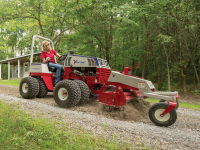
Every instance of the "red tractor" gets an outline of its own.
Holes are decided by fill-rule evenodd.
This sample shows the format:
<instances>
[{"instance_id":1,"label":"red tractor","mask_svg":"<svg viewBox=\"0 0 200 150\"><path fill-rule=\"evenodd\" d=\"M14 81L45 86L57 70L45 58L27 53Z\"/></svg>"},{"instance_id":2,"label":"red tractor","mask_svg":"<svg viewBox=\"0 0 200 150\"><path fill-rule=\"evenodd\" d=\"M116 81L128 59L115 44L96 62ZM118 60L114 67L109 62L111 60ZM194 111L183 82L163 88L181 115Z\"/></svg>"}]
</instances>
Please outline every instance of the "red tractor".
<instances>
[{"instance_id":1,"label":"red tractor","mask_svg":"<svg viewBox=\"0 0 200 150\"><path fill-rule=\"evenodd\" d=\"M53 49L53 42L49 39L39 36L35 35L33 38L31 50L30 69L30 76L22 79L19 87L20 93L23 98L30 99L36 97L41 98L46 96L48 92L53 92L55 102L61 107L67 108L72 107L78 104L83 104L89 100L89 96L98 97L98 100L103 103L103 104L108 111L114 108L126 105L127 103L140 98L152 97L154 98L161 99L162 102L157 103L152 106L149 111L149 116L151 121L155 124L159 126L169 126L173 124L177 120L177 115L176 111L177 107L178 92L160 92L156 90L152 82L136 76L132 76L131 73L132 67L125 67L123 73L116 71L111 70L106 60L100 58L76 55L72 54L68 54L62 55L63 57L57 60L62 63L64 70L61 76L61 81L54 86L55 76L55 68L50 68L47 64L43 63L33 62L33 49L35 38L39 38L43 40L49 40Z\"/></svg>"}]
</instances>

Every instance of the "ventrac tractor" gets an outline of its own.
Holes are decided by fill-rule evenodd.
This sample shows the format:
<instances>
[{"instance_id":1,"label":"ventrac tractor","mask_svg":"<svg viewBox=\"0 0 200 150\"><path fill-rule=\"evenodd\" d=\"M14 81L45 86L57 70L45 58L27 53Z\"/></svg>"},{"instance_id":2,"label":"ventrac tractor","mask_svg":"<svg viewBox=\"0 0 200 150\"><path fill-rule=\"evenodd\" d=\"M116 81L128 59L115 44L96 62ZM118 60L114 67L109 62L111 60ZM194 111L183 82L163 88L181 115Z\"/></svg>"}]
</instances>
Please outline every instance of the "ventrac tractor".
<instances>
[{"instance_id":1,"label":"ventrac tractor","mask_svg":"<svg viewBox=\"0 0 200 150\"><path fill-rule=\"evenodd\" d=\"M61 107L67 108L72 107L76 105L86 103L89 99L89 97L97 97L99 102L103 104L108 111L112 110L112 108L117 108L125 105L129 102L143 98L151 97L155 98L160 99L160 103L153 104L149 110L149 117L152 122L156 125L161 126L169 126L176 122L177 116L176 110L178 106L177 103L178 96L178 92L160 92L156 90L152 82L136 76L130 74L132 67L125 67L123 72L116 71L112 70L106 60L101 58L77 55L71 53L63 55L58 60L63 66L64 69L61 74L61 81L54 85L56 69L49 67L48 63L37 62L33 62L33 56L34 42L36 38L49 41L53 49L54 47L53 42L49 39L36 35L32 39L30 64L29 77L26 77L21 80L19 90L22 97L26 99L30 99L36 97L41 98L46 96L48 92L53 92L54 99L57 104Z\"/></svg>"}]
</instances>

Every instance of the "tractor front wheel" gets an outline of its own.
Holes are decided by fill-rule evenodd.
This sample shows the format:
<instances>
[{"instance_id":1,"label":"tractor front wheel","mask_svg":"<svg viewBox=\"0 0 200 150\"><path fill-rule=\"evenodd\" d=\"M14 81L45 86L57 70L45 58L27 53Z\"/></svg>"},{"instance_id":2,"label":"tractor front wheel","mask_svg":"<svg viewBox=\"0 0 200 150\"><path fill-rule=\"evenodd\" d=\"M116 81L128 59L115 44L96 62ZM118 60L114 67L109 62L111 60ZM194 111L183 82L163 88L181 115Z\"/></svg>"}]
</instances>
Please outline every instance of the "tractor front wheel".
<instances>
[{"instance_id":1,"label":"tractor front wheel","mask_svg":"<svg viewBox=\"0 0 200 150\"><path fill-rule=\"evenodd\" d=\"M23 98L28 99L34 98L38 95L39 89L39 84L35 78L31 77L26 77L22 79L20 83L19 90L20 94Z\"/></svg>"},{"instance_id":2,"label":"tractor front wheel","mask_svg":"<svg viewBox=\"0 0 200 150\"><path fill-rule=\"evenodd\" d=\"M72 107L78 104L80 100L81 96L81 92L79 87L77 83L71 80L63 80L56 84L56 85L54 89L53 95L54 93L54 99L57 104L61 107L66 108Z\"/></svg>"},{"instance_id":3,"label":"tractor front wheel","mask_svg":"<svg viewBox=\"0 0 200 150\"><path fill-rule=\"evenodd\" d=\"M171 125L174 124L177 118L177 114L175 110L174 109L165 115L163 116L161 115L168 106L168 104L164 103L157 103L153 105L152 105L150 109L149 110L149 117L150 119L155 125L160 126L164 126L166 127Z\"/></svg>"}]
</instances>

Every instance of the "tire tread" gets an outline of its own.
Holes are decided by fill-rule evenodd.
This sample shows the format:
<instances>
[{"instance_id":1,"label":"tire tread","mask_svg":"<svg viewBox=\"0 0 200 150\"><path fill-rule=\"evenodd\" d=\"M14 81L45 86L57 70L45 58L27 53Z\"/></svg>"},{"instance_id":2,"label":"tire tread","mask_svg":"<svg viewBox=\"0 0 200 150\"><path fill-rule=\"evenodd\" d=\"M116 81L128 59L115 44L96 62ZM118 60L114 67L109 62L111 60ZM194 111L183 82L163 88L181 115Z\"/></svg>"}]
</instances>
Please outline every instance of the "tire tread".
<instances>
[{"instance_id":1,"label":"tire tread","mask_svg":"<svg viewBox=\"0 0 200 150\"><path fill-rule=\"evenodd\" d=\"M53 92L55 102L61 107L66 108L72 107L78 104L80 100L81 96L81 92L79 87L77 83L72 81L73 80L63 80L56 84L56 85ZM64 101L60 100L58 96L58 92L59 88L63 88L62 87L66 88L68 91L68 93L69 97Z\"/></svg>"},{"instance_id":2,"label":"tire tread","mask_svg":"<svg viewBox=\"0 0 200 150\"><path fill-rule=\"evenodd\" d=\"M35 98L37 95L39 91L39 84L37 80L35 78L31 77L26 77L22 79L20 83L19 90L20 94L23 98L28 99ZM28 85L28 89L27 93L23 93L22 88L23 83L27 83Z\"/></svg>"},{"instance_id":3,"label":"tire tread","mask_svg":"<svg viewBox=\"0 0 200 150\"><path fill-rule=\"evenodd\" d=\"M75 82L79 85L81 92L81 98L78 104L82 104L87 102L89 99L90 92L88 87L87 84L80 80L72 80Z\"/></svg>"},{"instance_id":4,"label":"tire tread","mask_svg":"<svg viewBox=\"0 0 200 150\"><path fill-rule=\"evenodd\" d=\"M168 113L170 113L170 119L168 121L164 122L159 122L159 121L155 119L154 114L156 110L161 108L166 109L168 106L168 104L162 102L158 102L160 103L157 103L151 106L151 108L149 110L149 117L152 122L156 125L159 126L163 126L167 127L170 126L176 122L177 116L176 110L174 109Z\"/></svg>"},{"instance_id":5,"label":"tire tread","mask_svg":"<svg viewBox=\"0 0 200 150\"><path fill-rule=\"evenodd\" d=\"M35 97L39 98L43 98L47 95L48 91L48 90L45 83L44 82L42 78L36 78L37 82L38 80L39 86L39 91L37 96Z\"/></svg>"}]
</instances>

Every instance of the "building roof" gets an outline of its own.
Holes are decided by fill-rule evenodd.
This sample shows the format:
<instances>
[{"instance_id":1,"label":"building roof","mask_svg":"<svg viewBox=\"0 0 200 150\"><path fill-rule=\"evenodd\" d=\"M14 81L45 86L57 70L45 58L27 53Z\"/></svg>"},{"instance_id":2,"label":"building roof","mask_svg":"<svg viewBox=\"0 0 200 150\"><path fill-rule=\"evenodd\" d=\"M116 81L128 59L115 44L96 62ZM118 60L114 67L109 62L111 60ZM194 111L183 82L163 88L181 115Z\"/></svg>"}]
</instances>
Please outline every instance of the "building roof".
<instances>
[{"instance_id":1,"label":"building roof","mask_svg":"<svg viewBox=\"0 0 200 150\"><path fill-rule=\"evenodd\" d=\"M3 64L8 64L9 61L11 65L14 64L18 64L18 60L20 60L20 63L26 62L30 61L28 59L29 56L30 58L31 54L27 54L27 55L20 56L12 58L7 59L5 60L1 60L0 63ZM41 52L36 52L32 55L37 56L41 54Z\"/></svg>"}]
</instances>

